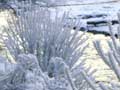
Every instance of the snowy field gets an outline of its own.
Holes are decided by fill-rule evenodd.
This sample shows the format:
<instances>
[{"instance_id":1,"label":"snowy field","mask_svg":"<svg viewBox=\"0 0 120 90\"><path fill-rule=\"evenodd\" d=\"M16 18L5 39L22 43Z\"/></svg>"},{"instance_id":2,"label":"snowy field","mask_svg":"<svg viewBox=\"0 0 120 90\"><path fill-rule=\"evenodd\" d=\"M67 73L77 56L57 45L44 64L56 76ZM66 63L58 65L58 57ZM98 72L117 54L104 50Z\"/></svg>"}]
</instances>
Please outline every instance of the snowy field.
<instances>
[{"instance_id":1,"label":"snowy field","mask_svg":"<svg viewBox=\"0 0 120 90\"><path fill-rule=\"evenodd\" d=\"M118 19L117 15L120 9L120 1L118 0L69 0L65 3L71 6L60 6L56 7L57 11L58 11L60 16L65 12L69 12L69 17L71 18L75 18L79 15L84 15L88 14L86 15L102 14L106 14L108 15L110 20L112 19L114 20L118 20ZM97 27L89 27L89 30L95 30L101 32L105 32L109 33L108 26L101 26ZM117 33L117 29L118 25L116 24L112 26L114 30L113 29L114 33ZM60 3L60 5L65 5L61 3Z\"/></svg>"},{"instance_id":2,"label":"snowy field","mask_svg":"<svg viewBox=\"0 0 120 90\"><path fill-rule=\"evenodd\" d=\"M118 20L117 13L118 13L120 9L119 5L120 7L120 1L118 0L65 0L65 2L63 2L60 0L56 0L57 2L55 4L56 4L54 8L52 6L50 7L51 11L55 12L53 11L55 11L59 12L59 16L62 16L64 12L68 12L69 14L69 18L76 18L80 15L89 15L100 14L104 14L108 15L107 18L107 20ZM101 26L97 27L91 27L87 28L91 31L93 30L96 31L101 32L105 32L109 33L108 26ZM117 31L117 28L118 24L117 26L116 24L112 26L114 30L113 30L116 35ZM51 0L50 5L53 5L54 7L54 2L53 4L54 0ZM94 21L97 21L98 19L99 18L94 18ZM54 12L52 17L56 16L55 15L55 14ZM78 18L77 20L79 20Z\"/></svg>"}]
</instances>

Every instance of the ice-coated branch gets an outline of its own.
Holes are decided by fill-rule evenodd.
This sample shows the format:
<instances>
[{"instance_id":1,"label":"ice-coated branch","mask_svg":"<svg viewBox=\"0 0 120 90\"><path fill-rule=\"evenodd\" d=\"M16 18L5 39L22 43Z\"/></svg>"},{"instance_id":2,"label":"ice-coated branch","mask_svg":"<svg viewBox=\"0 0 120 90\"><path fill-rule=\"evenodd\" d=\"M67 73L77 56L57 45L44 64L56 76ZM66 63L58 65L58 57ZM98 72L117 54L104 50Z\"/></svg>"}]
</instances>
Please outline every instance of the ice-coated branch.
<instances>
[{"instance_id":1,"label":"ice-coated branch","mask_svg":"<svg viewBox=\"0 0 120 90\"><path fill-rule=\"evenodd\" d=\"M88 75L83 71L81 71L82 76L84 77L87 82L91 87L93 90L98 90L98 89L94 81L92 81Z\"/></svg>"},{"instance_id":2,"label":"ice-coated branch","mask_svg":"<svg viewBox=\"0 0 120 90\"><path fill-rule=\"evenodd\" d=\"M38 60L39 64L43 71L46 71L48 67L50 61L52 57L62 57L65 62L71 69L74 65L80 58L83 54L84 49L88 46L84 43L87 39L87 38L82 36L84 36L84 32L82 35L78 30L70 30L72 29L72 25L71 27L64 27L66 20L66 14L64 14L62 18L58 17L57 14L54 16L54 20L51 18L52 16L51 12L46 8L42 8L36 5L27 4L29 5L27 5L24 3L20 5L26 6L25 11L23 10L24 8L20 11L18 10L19 15L15 18L12 17L13 21L13 22L11 25L9 21L9 28L5 28L5 33L6 37L4 38L2 38L5 45L13 57L17 60L18 55L22 53L30 53L36 55ZM72 22L70 23L74 25L74 22Z\"/></svg>"},{"instance_id":3,"label":"ice-coated branch","mask_svg":"<svg viewBox=\"0 0 120 90\"><path fill-rule=\"evenodd\" d=\"M108 41L109 50L106 54L104 51L102 47L101 46L99 41L95 41L94 44L95 47L98 53L106 64L113 70L119 81L120 81L120 39L119 41L120 37L119 39L120 35L120 25L119 23L118 31L117 36L118 34L118 38L116 38L113 32L114 28L113 30L112 25L110 21L108 24L108 25L111 37L110 35L111 39L111 41ZM100 87L104 90L110 90L106 87L104 86L106 85L100 84ZM113 89L111 90L120 89L118 86L115 86L111 88ZM118 13L118 17L120 21L120 16Z\"/></svg>"}]
</instances>

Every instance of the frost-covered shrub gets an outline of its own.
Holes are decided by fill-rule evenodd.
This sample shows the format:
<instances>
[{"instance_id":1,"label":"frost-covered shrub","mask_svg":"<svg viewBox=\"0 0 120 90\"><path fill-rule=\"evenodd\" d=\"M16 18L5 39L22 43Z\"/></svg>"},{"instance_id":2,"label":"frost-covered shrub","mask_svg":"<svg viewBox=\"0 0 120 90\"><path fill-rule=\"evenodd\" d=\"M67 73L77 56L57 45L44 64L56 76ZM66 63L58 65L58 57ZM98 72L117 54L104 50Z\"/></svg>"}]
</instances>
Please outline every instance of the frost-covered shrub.
<instances>
[{"instance_id":1,"label":"frost-covered shrub","mask_svg":"<svg viewBox=\"0 0 120 90\"><path fill-rule=\"evenodd\" d=\"M3 74L1 70L0 73L1 73L0 77L1 78L0 80L0 90L29 90L28 88L29 84L30 81L30 85L31 84L35 82L36 84L39 80L39 85L44 86L44 85L41 84L45 82L44 81L40 74L41 74L40 68L38 68L39 66L37 62L37 60L35 56L33 55L27 54L29 55L22 54L18 56L18 62L15 64L10 64L9 66L9 62L5 62L7 61L1 57L0 61L1 65L1 66L0 66L2 70L4 70ZM30 90L38 90L38 89L36 89L37 87L33 89ZM45 90L40 88L42 88L42 87L39 87L39 89L40 90ZM6 66L4 66L2 65L6 64ZM12 68L10 67L15 66ZM39 78L36 77L40 76L39 77ZM25 61L24 63L22 62ZM36 65L35 63L36 61ZM38 72L40 73L37 73ZM35 76L32 76L33 75ZM45 88L47 87L44 87Z\"/></svg>"},{"instance_id":2,"label":"frost-covered shrub","mask_svg":"<svg viewBox=\"0 0 120 90\"><path fill-rule=\"evenodd\" d=\"M108 53L104 53L104 50L101 48L100 43L101 42L97 41L95 42L95 46L99 54L104 61L116 74L119 80L120 80L120 70L119 72L120 68L120 58L119 60L120 56L120 50L119 52L120 48L120 45L118 44L120 44L117 38L114 37L116 36L114 36L112 31L113 31L112 27L110 26L112 25L108 26L111 27L109 28L111 32L111 40L113 41L108 41L108 43L110 50L109 49Z\"/></svg>"},{"instance_id":3,"label":"frost-covered shrub","mask_svg":"<svg viewBox=\"0 0 120 90\"><path fill-rule=\"evenodd\" d=\"M29 4L22 3L23 7L19 12L17 9L17 18L12 18L14 23L10 23L8 20L9 25L9 29L5 28L5 32L2 37L3 42L7 49L10 53L16 62L17 63L14 71L12 71L11 75L8 75L8 80L4 80L9 82L3 86L1 90L85 90L90 88L90 87L94 90L95 90L96 84L94 83L94 79L91 77L93 73L94 72L89 72L90 70L89 68L85 69L83 65L84 65L84 60L83 62L80 58L83 54L83 52L87 45L84 42L88 39L82 35L85 33L81 34L79 34L77 29L73 31L74 30L71 30L74 25L74 22L71 22L71 27L64 27L66 20L66 14L61 18L57 16L57 12L54 18L55 19L51 18L51 13L48 8L42 8L38 6L28 3Z\"/></svg>"},{"instance_id":4,"label":"frost-covered shrub","mask_svg":"<svg viewBox=\"0 0 120 90\"><path fill-rule=\"evenodd\" d=\"M48 76L48 74L42 71L38 64L36 56L29 54L20 54L17 59L18 59L15 65L14 68L10 68L9 67L10 71L9 75L7 71L5 71L0 77L0 85L1 85L0 89L3 90L87 90L105 90L103 89L98 89L98 88L92 78L91 80L91 75L86 74L86 73L83 69L81 70L80 68L80 72L77 76L81 77L78 79L79 83L76 83L76 76L75 78L74 74L77 74L79 71L75 73L70 70L68 65L65 63L63 62L65 61L58 57L55 57L51 59L54 61L54 65L57 66L57 68L58 70L57 72L53 72L53 73L57 73L53 75L58 75L53 77L52 78ZM61 61L63 67L58 67L61 64L56 61L57 60L61 60ZM60 72L63 70L64 74ZM1 59L0 62L3 62L1 61L5 59ZM101 84L101 87L103 87L103 84ZM12 65L13 64L9 65L12 66ZM25 61L24 63L22 62ZM8 61L7 63L9 63ZM4 62L3 64L5 64Z\"/></svg>"},{"instance_id":5,"label":"frost-covered shrub","mask_svg":"<svg viewBox=\"0 0 120 90\"><path fill-rule=\"evenodd\" d=\"M87 89L87 85L82 85L85 87L81 88L78 88L76 85L75 80L74 82L75 78L73 75L74 73L70 71L69 66L66 65L62 59L57 57L53 58L52 58L54 62L54 65L56 65L58 70L57 72L52 72L56 74L53 75L58 75L53 77L52 78L48 76L48 74L43 72L39 66L38 61L36 57L36 56L29 54L20 54L17 59L18 59L16 63L17 64L13 64L14 66L15 67L11 68L9 66L9 73L6 66L5 69L4 74L1 73L0 78L0 85L1 85L0 89L3 90L83 90ZM10 62L5 62L6 60L2 63L4 59L2 58L1 57L0 61L3 65L7 63L7 66L9 63ZM61 62L63 67L58 67L60 64L55 60L59 60L57 59L62 60L59 62ZM78 80L83 81L83 78L82 78ZM63 70L64 74L60 72ZM12 64L11 65L9 65L10 66L12 66ZM24 64L23 62L24 60ZM85 84L85 82L83 83Z\"/></svg>"},{"instance_id":6,"label":"frost-covered shrub","mask_svg":"<svg viewBox=\"0 0 120 90\"><path fill-rule=\"evenodd\" d=\"M120 81L120 40L119 42L120 37L119 39L120 33L120 25L118 28L118 38L116 38L113 32L114 28L113 30L112 25L110 21L109 23L108 23L111 36L109 37L111 37L111 41L108 41L109 49L109 50L106 54L104 51L102 47L101 46L99 41L95 41L94 44L96 49L98 53L106 64L113 70L119 81ZM110 90L118 90L120 89L120 85L117 85L112 83L112 85L110 86L112 86ZM103 85L102 86L103 88L107 88ZM118 16L120 21L120 14ZM108 90L110 89L102 89L104 90Z\"/></svg>"},{"instance_id":7,"label":"frost-covered shrub","mask_svg":"<svg viewBox=\"0 0 120 90\"><path fill-rule=\"evenodd\" d=\"M44 8L40 8L39 6L35 6L30 4L27 8L27 12L19 11L19 17L18 15L17 20L14 18L13 17L14 23L15 24L9 24L9 29L4 29L6 37L2 36L3 41L5 45L11 54L14 58L15 59L17 58L19 54L24 53L30 53L36 55L38 60L39 64L43 71L46 71L50 61L52 57L61 57L70 68L72 68L74 65L80 58L83 54L83 52L86 46L84 43L87 39L87 38L82 36L85 34L79 34L77 30L73 31L71 29L73 28L64 27L64 23L65 21L66 15L65 15L61 18L54 16L54 20L52 19L51 18L51 13L48 9ZM72 25L75 23L71 22L71 26Z\"/></svg>"},{"instance_id":8,"label":"frost-covered shrub","mask_svg":"<svg viewBox=\"0 0 120 90\"><path fill-rule=\"evenodd\" d=\"M49 76L54 77L58 77L63 75L64 77L65 73L65 69L64 71L65 67L66 67L64 62L63 59L56 57L52 57L48 66L48 71L47 69Z\"/></svg>"}]
</instances>

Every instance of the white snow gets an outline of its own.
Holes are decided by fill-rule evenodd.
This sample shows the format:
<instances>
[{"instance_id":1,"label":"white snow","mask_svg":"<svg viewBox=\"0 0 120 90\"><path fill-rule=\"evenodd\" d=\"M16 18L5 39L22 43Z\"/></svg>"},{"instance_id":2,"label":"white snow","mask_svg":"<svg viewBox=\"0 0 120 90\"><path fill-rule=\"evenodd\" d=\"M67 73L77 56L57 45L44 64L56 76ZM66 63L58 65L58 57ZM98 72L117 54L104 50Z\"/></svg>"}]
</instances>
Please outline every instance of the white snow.
<instances>
[{"instance_id":1,"label":"white snow","mask_svg":"<svg viewBox=\"0 0 120 90\"><path fill-rule=\"evenodd\" d=\"M96 27L89 27L89 28L90 31L95 30L93 31L103 32L110 33L109 28L108 26L100 26ZM118 24L114 25L112 25L113 33L116 34L117 34L117 29L118 31L117 27L118 29Z\"/></svg>"},{"instance_id":2,"label":"white snow","mask_svg":"<svg viewBox=\"0 0 120 90\"><path fill-rule=\"evenodd\" d=\"M70 6L59 6L55 8L50 8L52 12L56 12L56 11L60 13L57 15L62 16L64 12L69 12L69 17L74 18L75 18L79 15L80 15L89 14L87 15L101 14L101 13L109 15L110 16L106 19L110 19L113 20L111 19L117 20L118 18L117 19L117 14L120 10L120 1L118 0L63 0L66 2L62 2L62 0L58 1L60 0L52 0L57 2L57 5L72 5ZM102 31L110 33L109 32L108 27L106 26L100 26L98 27L89 27L89 30L94 30L102 32L100 31ZM93 18L88 20L93 21L100 21L104 19L99 18ZM6 20L2 20L5 18L0 18L0 19L2 22L0 25L1 25L5 24L6 26ZM114 32L115 34L117 31L117 26L119 25L115 25L113 26ZM116 1L118 2L104 3L100 3L103 2L107 2L110 1ZM54 18L56 14L57 13L52 13L52 14L53 20ZM78 5L79 3L81 5ZM76 3L77 5L75 5ZM86 21L88 21L87 19Z\"/></svg>"},{"instance_id":3,"label":"white snow","mask_svg":"<svg viewBox=\"0 0 120 90\"><path fill-rule=\"evenodd\" d=\"M90 14L90 15L103 13L109 15L108 19L109 18L111 21L112 19L115 20L119 19L117 17L117 13L118 13L120 9L119 5L120 7L120 1L116 0L67 0L66 4L86 4L84 5L78 5L74 6L76 5L68 6L64 6L56 7L57 11L58 11L60 16L65 12L69 12L69 17L74 18L78 17L76 16L83 14L81 15L86 14ZM101 26L97 27L91 27L88 29L93 30L94 28L94 30L102 32L100 31L103 31L109 33L108 27L106 26ZM115 25L113 26L114 32L115 34L117 31L117 26L119 25ZM107 2L110 1L116 1L118 2L104 3L100 3L103 2ZM93 21L96 20L102 20L100 19L94 18ZM95 3L93 4L88 4L90 3ZM62 5L61 2L60 5Z\"/></svg>"}]
</instances>

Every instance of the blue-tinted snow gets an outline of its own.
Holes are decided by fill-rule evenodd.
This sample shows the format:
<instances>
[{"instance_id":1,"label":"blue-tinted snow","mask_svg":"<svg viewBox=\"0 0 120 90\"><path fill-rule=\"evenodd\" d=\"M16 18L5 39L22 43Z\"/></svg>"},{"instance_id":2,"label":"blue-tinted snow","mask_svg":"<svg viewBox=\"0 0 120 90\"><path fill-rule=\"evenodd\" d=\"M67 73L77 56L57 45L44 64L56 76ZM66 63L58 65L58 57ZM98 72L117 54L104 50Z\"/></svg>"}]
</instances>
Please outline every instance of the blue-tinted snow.
<instances>
[{"instance_id":1,"label":"blue-tinted snow","mask_svg":"<svg viewBox=\"0 0 120 90\"><path fill-rule=\"evenodd\" d=\"M118 18L117 19L117 14L120 9L120 1L116 0L62 0L64 1L60 0L51 0L52 3L56 2L54 3L58 5L64 5L62 6L58 7L60 6L54 8L50 8L52 12L58 11L59 12L59 16L62 16L64 12L69 12L69 17L71 18L75 18L79 15L84 15L88 14L86 15L102 14L107 14L109 17L106 18L112 20L117 20ZM104 31L109 33L108 26L101 26L97 27L89 27L89 30ZM113 28L115 30L113 30L115 34L117 31L117 26L119 25L114 25ZM93 21L97 21L102 19L99 18L95 18L90 20L92 20ZM56 13L52 13L52 16L54 20L54 18ZM71 6L63 6L66 5L67 4L69 5L72 4ZM112 3L103 3L105 2L110 2ZM111 2L112 1L118 1L116 2ZM78 5L79 3L81 5ZM76 3L77 5L75 5ZM82 5L83 4L85 5Z\"/></svg>"},{"instance_id":2,"label":"blue-tinted snow","mask_svg":"<svg viewBox=\"0 0 120 90\"><path fill-rule=\"evenodd\" d=\"M76 5L70 6L66 6L56 7L57 11L59 11L59 15L61 15L65 12L69 12L69 14L70 12L69 17L74 18L75 18L79 15L83 15L86 14L90 15L97 14L106 14L110 17L106 17L111 20L114 19L112 20L117 20L118 18L117 19L117 14L120 9L120 1L108 3L102 3L99 2L104 2L113 1L113 0L67 0L66 4L83 4L85 5L80 5L74 6ZM92 30L101 31L108 32L109 34L108 26L101 26L97 27L91 27L88 29ZM117 26L119 25L114 25L112 26L114 30L113 30L115 34L117 31ZM93 20L99 20L98 18L94 18ZM93 3L95 4L90 4L89 3ZM101 4L97 4L99 3L100 3ZM89 4L90 5L86 5L88 4ZM115 1L117 0L114 0Z\"/></svg>"}]
</instances>

